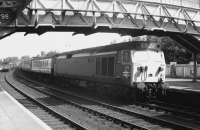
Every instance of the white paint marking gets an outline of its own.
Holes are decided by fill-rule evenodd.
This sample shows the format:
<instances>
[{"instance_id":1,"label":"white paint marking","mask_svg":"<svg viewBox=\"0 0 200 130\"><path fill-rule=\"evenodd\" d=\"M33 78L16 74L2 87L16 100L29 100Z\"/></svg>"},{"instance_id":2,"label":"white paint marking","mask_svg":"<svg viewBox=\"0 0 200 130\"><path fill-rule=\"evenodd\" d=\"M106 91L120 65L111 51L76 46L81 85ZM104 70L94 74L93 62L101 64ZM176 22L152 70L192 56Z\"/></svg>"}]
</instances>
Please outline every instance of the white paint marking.
<instances>
[{"instance_id":1,"label":"white paint marking","mask_svg":"<svg viewBox=\"0 0 200 130\"><path fill-rule=\"evenodd\" d=\"M5 91L3 91L14 103L18 106L26 113L37 122L40 126L44 128L44 130L53 130L51 128L36 116L23 106L16 100L10 95Z\"/></svg>"}]
</instances>

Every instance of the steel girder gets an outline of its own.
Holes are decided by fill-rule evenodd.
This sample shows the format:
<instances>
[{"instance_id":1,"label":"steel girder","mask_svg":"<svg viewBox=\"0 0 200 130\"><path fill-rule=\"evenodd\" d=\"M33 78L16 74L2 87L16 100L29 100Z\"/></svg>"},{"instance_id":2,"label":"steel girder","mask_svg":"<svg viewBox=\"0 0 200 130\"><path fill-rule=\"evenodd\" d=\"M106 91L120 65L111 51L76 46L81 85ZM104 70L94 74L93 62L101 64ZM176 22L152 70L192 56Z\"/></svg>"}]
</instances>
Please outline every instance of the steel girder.
<instances>
[{"instance_id":1,"label":"steel girder","mask_svg":"<svg viewBox=\"0 0 200 130\"><path fill-rule=\"evenodd\" d=\"M44 27L54 28L53 29L62 27L63 31L77 31L77 28L83 28L83 29L79 29L79 32L88 33L84 31L84 27L85 28L92 28L92 30L99 28L108 28L105 30L113 30L117 29L124 30L128 30L129 33L132 30L139 30L154 31L171 32L192 34L199 35L200 33L200 9L191 8L173 5L151 2L138 1L128 0L33 0L18 16L16 20L9 27L23 28L34 27L35 30Z\"/></svg>"}]
</instances>

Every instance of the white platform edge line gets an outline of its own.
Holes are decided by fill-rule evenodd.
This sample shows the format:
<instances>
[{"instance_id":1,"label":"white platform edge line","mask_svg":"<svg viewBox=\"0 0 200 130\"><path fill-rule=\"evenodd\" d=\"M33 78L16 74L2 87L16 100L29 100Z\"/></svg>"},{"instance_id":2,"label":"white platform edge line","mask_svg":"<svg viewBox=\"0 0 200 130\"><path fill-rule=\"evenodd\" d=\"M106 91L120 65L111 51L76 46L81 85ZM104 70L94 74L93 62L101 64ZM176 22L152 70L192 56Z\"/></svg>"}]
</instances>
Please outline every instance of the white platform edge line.
<instances>
[{"instance_id":1,"label":"white platform edge line","mask_svg":"<svg viewBox=\"0 0 200 130\"><path fill-rule=\"evenodd\" d=\"M35 115L27 109L15 99L9 94L5 91L2 91L16 104L25 112L29 115L32 117L30 118L33 118L38 124L39 122L39 126L40 125L46 130L52 130L52 128L51 128L40 119Z\"/></svg>"}]
</instances>

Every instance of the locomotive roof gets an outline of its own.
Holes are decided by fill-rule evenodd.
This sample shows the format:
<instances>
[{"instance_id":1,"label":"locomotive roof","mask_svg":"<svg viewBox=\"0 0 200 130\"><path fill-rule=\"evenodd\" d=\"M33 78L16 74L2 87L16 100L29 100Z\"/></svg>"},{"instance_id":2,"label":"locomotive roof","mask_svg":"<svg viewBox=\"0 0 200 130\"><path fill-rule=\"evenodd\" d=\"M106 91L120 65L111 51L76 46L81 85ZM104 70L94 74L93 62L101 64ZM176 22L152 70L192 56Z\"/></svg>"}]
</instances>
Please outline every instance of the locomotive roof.
<instances>
[{"instance_id":1,"label":"locomotive roof","mask_svg":"<svg viewBox=\"0 0 200 130\"><path fill-rule=\"evenodd\" d=\"M157 50L161 47L154 47L149 48L150 44L150 42L146 41L134 41L130 42L126 42L114 44L102 46L89 48L83 49L72 51L64 52L56 55L59 56L59 55L63 55L72 54L70 55L81 53L94 53L105 52L114 51L125 50L129 50L133 49L135 50L139 50L152 49Z\"/></svg>"},{"instance_id":2,"label":"locomotive roof","mask_svg":"<svg viewBox=\"0 0 200 130\"><path fill-rule=\"evenodd\" d=\"M153 47L155 46L151 47L150 48L150 43L151 43L153 42L145 41L134 41L130 42L125 42L119 43L108 45L96 47L89 48L77 50L65 52L53 55L54 56L40 57L34 57L30 60L35 60L46 59L58 56L65 55L70 55L82 53L95 53L108 52L112 51L127 50L132 50L130 49L139 50L143 50L147 49L156 50L160 50L160 47ZM155 45L157 45L156 43Z\"/></svg>"}]
</instances>

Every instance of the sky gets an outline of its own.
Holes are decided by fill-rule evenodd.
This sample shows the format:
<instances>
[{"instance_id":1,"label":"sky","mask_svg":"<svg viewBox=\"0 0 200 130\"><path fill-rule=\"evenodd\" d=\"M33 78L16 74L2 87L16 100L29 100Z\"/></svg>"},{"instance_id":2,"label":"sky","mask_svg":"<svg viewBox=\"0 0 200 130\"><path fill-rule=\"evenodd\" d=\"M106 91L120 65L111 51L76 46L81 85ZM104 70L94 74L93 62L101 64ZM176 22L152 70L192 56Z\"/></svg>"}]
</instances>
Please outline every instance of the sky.
<instances>
[{"instance_id":1,"label":"sky","mask_svg":"<svg viewBox=\"0 0 200 130\"><path fill-rule=\"evenodd\" d=\"M41 53L41 51L47 52L52 51L62 52L67 51L81 49L91 47L99 46L109 44L114 40L118 42L122 41L129 38L129 36L126 36L122 37L118 34L114 33L97 33L87 36L82 35L84 34L73 35L75 36L71 35L74 33L70 32L48 32L44 34L39 36L36 34L30 34L24 37L24 33L16 33L1 40L0 41L0 59L8 57L11 57L16 56L20 58L22 56L27 56L27 55L31 56L31 57Z\"/></svg>"}]
</instances>

